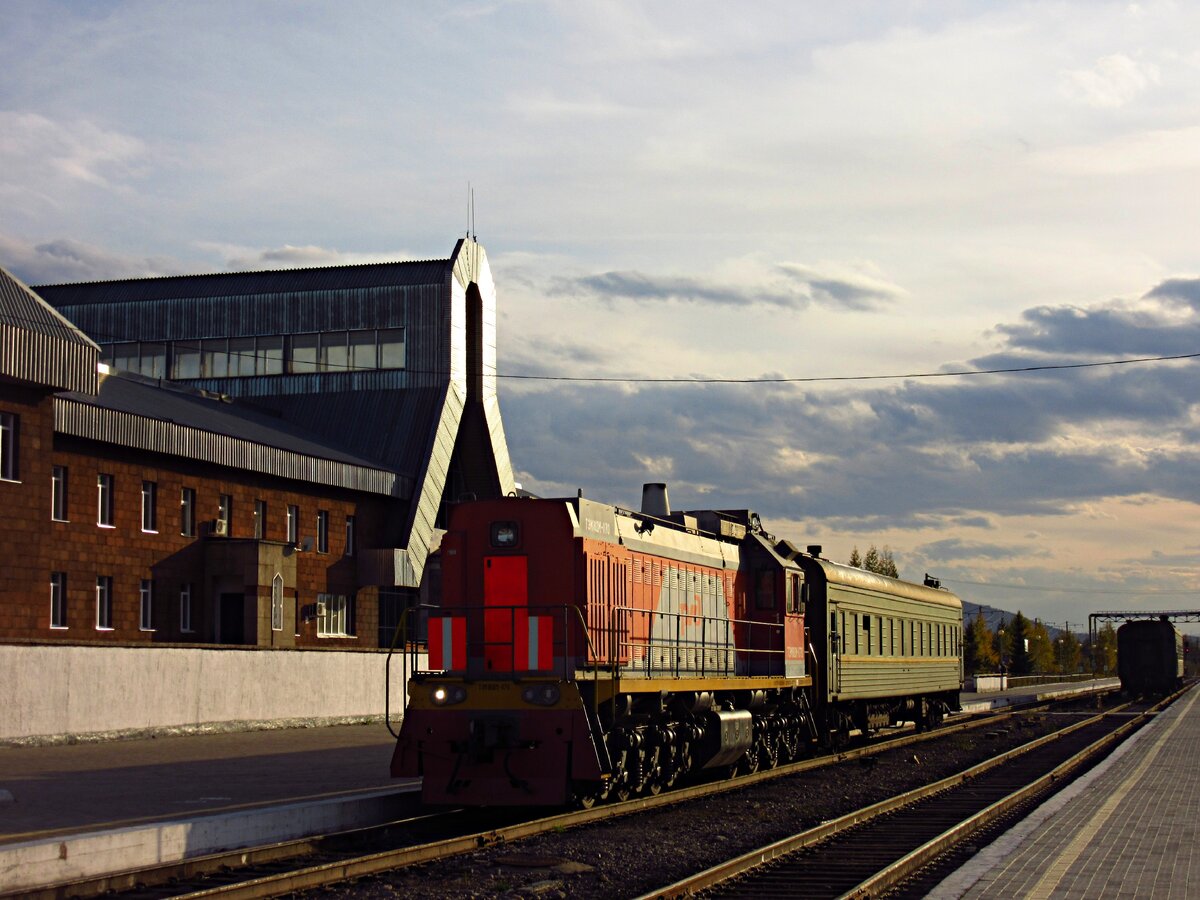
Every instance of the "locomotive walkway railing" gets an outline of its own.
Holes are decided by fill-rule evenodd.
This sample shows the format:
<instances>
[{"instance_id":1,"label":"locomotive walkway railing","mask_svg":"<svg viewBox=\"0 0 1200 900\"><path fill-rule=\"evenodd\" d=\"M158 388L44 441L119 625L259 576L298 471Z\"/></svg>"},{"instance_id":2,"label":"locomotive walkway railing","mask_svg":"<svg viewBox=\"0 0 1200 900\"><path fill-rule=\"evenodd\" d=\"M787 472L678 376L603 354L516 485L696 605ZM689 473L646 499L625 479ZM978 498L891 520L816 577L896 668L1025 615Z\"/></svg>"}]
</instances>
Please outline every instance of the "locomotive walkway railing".
<instances>
[{"instance_id":1,"label":"locomotive walkway railing","mask_svg":"<svg viewBox=\"0 0 1200 900\"><path fill-rule=\"evenodd\" d=\"M785 675L786 657L783 625L774 623L666 612L619 606L615 611L613 644L622 674L684 676L703 676L745 674L768 675Z\"/></svg>"},{"instance_id":2,"label":"locomotive walkway railing","mask_svg":"<svg viewBox=\"0 0 1200 900\"><path fill-rule=\"evenodd\" d=\"M621 607L605 610L601 621L588 623L578 605L558 605L523 605L450 608L419 605L406 610L395 632L385 665L385 721L394 735L390 715L391 660L398 647L403 648L403 680L447 673L482 679L558 676L563 680L591 680L593 707L601 702L595 686L603 676L612 680L611 694L614 698L622 678L731 676L736 675L782 676L786 674L785 634L783 624ZM422 631L428 634L428 662L424 668L419 665L420 648L407 637Z\"/></svg>"}]
</instances>

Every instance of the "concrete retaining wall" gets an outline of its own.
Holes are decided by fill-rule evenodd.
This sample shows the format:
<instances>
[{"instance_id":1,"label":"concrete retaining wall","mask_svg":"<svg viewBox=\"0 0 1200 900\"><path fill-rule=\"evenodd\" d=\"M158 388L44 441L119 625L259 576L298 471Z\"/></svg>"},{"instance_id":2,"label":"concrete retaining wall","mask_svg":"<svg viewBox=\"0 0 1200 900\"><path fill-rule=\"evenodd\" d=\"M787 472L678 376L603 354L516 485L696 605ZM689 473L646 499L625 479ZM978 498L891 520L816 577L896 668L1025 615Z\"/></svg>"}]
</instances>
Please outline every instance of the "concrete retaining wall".
<instances>
[{"instance_id":1,"label":"concrete retaining wall","mask_svg":"<svg viewBox=\"0 0 1200 900\"><path fill-rule=\"evenodd\" d=\"M222 648L58 646L48 645L0 645L0 682L4 687L4 702L0 704L0 741L64 735L76 736L190 727L219 723L267 723L277 720L333 720L383 716L384 709L386 653L303 650L261 650ZM394 655L391 668L391 715L398 720L405 704L402 658Z\"/></svg>"}]
</instances>

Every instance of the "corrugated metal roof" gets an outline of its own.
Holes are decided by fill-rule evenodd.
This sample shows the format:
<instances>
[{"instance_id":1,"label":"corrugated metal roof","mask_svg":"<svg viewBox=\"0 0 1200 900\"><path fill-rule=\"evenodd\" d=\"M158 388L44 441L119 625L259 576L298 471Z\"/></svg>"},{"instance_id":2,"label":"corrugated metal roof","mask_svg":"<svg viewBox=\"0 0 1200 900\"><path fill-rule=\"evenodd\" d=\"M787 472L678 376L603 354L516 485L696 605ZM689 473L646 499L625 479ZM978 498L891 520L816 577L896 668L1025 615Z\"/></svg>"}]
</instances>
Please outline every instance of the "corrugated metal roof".
<instances>
[{"instance_id":1,"label":"corrugated metal roof","mask_svg":"<svg viewBox=\"0 0 1200 900\"><path fill-rule=\"evenodd\" d=\"M36 291L56 307L87 304L187 298L185 299L310 291L341 290L398 285L441 284L450 277L449 259L424 261L398 262L245 272L204 274L37 286Z\"/></svg>"},{"instance_id":2,"label":"corrugated metal roof","mask_svg":"<svg viewBox=\"0 0 1200 900\"><path fill-rule=\"evenodd\" d=\"M109 374L102 377L96 397L68 392L56 396L56 429L67 434L285 477L402 497L411 496L412 480L365 456L349 453L333 442L292 423L242 405L209 398L124 374Z\"/></svg>"},{"instance_id":3,"label":"corrugated metal roof","mask_svg":"<svg viewBox=\"0 0 1200 900\"><path fill-rule=\"evenodd\" d=\"M85 334L10 273L0 267L0 375L55 388L88 391L95 389L99 347Z\"/></svg>"}]
</instances>

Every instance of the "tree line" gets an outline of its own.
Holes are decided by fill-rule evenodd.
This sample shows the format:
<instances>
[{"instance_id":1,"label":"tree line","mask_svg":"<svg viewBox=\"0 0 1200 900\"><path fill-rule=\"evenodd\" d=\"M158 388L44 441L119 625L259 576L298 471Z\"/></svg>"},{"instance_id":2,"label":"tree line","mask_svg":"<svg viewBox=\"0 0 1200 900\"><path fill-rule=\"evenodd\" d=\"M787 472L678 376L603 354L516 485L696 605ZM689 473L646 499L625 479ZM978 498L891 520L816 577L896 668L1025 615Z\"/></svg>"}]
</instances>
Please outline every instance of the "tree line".
<instances>
[{"instance_id":1,"label":"tree line","mask_svg":"<svg viewBox=\"0 0 1200 900\"><path fill-rule=\"evenodd\" d=\"M1112 623L1105 623L1096 636L1094 647L1080 641L1073 633L1064 630L1052 639L1046 626L1037 619L1030 620L1019 610L1010 622L1002 619L995 633L990 629L980 609L973 621L965 626L963 646L965 675L969 676L1003 671L1011 675L1072 674L1086 671L1108 676L1116 675L1117 637ZM891 549L886 546L880 551L872 544L864 555L855 546L847 564L878 574L899 578Z\"/></svg>"},{"instance_id":2,"label":"tree line","mask_svg":"<svg viewBox=\"0 0 1200 900\"><path fill-rule=\"evenodd\" d=\"M1002 619L995 632L990 629L981 609L965 628L963 646L965 675L1005 672L1012 675L1071 674L1094 671L1103 676L1116 675L1117 647L1116 629L1108 622L1097 632L1094 647L1080 640L1070 631L1062 631L1053 639L1044 624L1037 619L1030 620L1019 610L1010 622Z\"/></svg>"}]
</instances>

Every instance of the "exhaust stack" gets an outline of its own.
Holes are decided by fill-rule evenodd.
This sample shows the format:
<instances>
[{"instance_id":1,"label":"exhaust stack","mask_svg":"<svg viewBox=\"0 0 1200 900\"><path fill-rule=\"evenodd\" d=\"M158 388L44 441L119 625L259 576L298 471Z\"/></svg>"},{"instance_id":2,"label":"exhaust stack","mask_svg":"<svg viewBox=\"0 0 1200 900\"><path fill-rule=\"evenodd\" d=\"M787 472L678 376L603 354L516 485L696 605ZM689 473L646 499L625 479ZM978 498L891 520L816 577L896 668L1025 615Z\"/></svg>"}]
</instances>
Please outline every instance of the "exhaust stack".
<instances>
[{"instance_id":1,"label":"exhaust stack","mask_svg":"<svg viewBox=\"0 0 1200 900\"><path fill-rule=\"evenodd\" d=\"M671 515L666 483L647 483L643 485L642 493L641 512L646 515L664 519Z\"/></svg>"}]
</instances>

